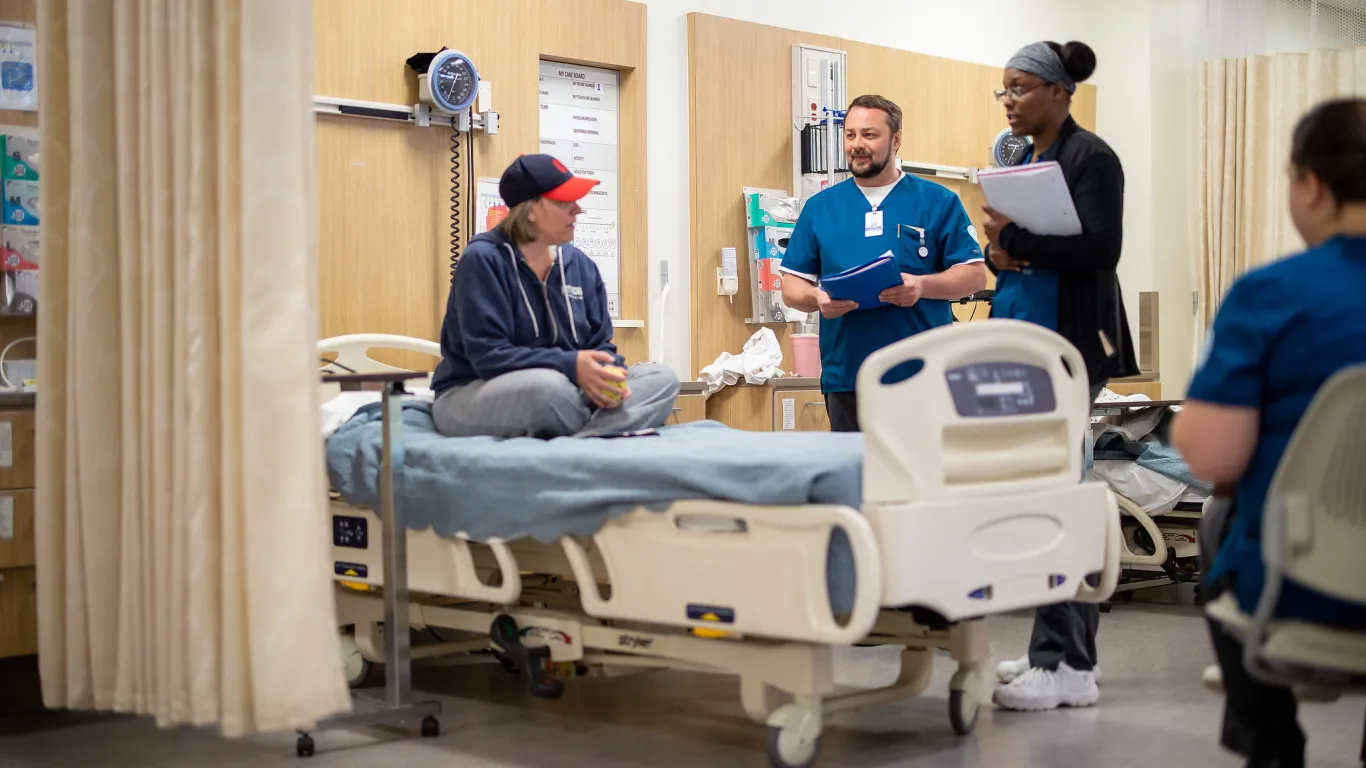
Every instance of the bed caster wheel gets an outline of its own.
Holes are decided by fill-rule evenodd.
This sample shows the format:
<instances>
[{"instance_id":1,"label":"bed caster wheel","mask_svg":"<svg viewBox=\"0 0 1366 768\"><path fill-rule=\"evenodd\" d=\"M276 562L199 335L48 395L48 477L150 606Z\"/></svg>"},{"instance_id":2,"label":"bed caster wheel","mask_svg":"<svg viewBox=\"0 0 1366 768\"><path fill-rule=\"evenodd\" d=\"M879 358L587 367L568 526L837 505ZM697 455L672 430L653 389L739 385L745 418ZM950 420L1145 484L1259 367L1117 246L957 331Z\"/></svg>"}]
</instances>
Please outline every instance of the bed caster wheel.
<instances>
[{"instance_id":1,"label":"bed caster wheel","mask_svg":"<svg viewBox=\"0 0 1366 768\"><path fill-rule=\"evenodd\" d=\"M424 738L435 738L439 736L440 732L440 727L439 722L434 716L427 716L421 722L421 736Z\"/></svg>"},{"instance_id":2,"label":"bed caster wheel","mask_svg":"<svg viewBox=\"0 0 1366 768\"><path fill-rule=\"evenodd\" d=\"M1104 601L1099 604L1099 612L1103 614L1107 614L1111 612L1113 606L1111 601Z\"/></svg>"},{"instance_id":3,"label":"bed caster wheel","mask_svg":"<svg viewBox=\"0 0 1366 768\"><path fill-rule=\"evenodd\" d=\"M960 690L951 690L949 698L949 717L952 728L957 735L964 736L972 734L979 718L981 705L969 692Z\"/></svg>"},{"instance_id":4,"label":"bed caster wheel","mask_svg":"<svg viewBox=\"0 0 1366 768\"><path fill-rule=\"evenodd\" d=\"M312 757L315 753L315 744L311 737L305 734L300 734L296 744L296 753L298 757Z\"/></svg>"},{"instance_id":5,"label":"bed caster wheel","mask_svg":"<svg viewBox=\"0 0 1366 768\"><path fill-rule=\"evenodd\" d=\"M1193 595L1195 606L1201 606L1205 604L1203 590L1201 585L1198 584L1194 586Z\"/></svg>"},{"instance_id":6,"label":"bed caster wheel","mask_svg":"<svg viewBox=\"0 0 1366 768\"><path fill-rule=\"evenodd\" d=\"M775 768L809 768L815 764L820 746L822 724L819 710L797 703L782 706L769 717L766 750L771 765Z\"/></svg>"},{"instance_id":7,"label":"bed caster wheel","mask_svg":"<svg viewBox=\"0 0 1366 768\"><path fill-rule=\"evenodd\" d=\"M819 751L820 741L819 737L810 741L802 741L799 736L791 731L770 727L768 731L766 752L771 765L775 768L809 768L814 765Z\"/></svg>"}]
</instances>

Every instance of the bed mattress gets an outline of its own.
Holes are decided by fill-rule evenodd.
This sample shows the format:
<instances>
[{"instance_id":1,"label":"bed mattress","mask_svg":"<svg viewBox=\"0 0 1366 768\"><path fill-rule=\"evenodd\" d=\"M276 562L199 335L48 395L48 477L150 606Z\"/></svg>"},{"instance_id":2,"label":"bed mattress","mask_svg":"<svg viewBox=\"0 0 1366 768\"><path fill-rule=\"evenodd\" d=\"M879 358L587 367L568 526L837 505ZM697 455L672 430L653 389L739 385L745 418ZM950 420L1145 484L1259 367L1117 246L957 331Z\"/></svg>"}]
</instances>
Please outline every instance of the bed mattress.
<instances>
[{"instance_id":1,"label":"bed mattress","mask_svg":"<svg viewBox=\"0 0 1366 768\"><path fill-rule=\"evenodd\" d=\"M641 506L659 511L680 500L706 499L756 505L836 504L860 508L863 441L860 434L740 431L710 421L666 427L654 436L618 438L502 439L445 437L436 432L429 401L409 400L404 403L403 471L395 483L396 496L413 530L432 528L442 537L462 533L474 540L532 538L549 543L565 535L591 535L607 520ZM378 509L379 471L382 442L380 405L364 405L326 440L327 469L332 488L349 504ZM840 613L853 603L854 573L847 539L838 531L832 536L828 572L832 608Z\"/></svg>"}]
</instances>

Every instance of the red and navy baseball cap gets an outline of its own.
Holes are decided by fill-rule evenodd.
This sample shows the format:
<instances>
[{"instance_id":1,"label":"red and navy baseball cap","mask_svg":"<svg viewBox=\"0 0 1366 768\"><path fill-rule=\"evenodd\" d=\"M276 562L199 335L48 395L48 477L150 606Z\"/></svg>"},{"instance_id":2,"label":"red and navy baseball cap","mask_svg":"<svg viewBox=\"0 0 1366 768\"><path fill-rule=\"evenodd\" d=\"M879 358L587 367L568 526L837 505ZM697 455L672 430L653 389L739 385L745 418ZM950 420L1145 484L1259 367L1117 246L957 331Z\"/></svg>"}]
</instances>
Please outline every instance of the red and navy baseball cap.
<instances>
[{"instance_id":1,"label":"red and navy baseball cap","mask_svg":"<svg viewBox=\"0 0 1366 768\"><path fill-rule=\"evenodd\" d=\"M499 191L504 203L510 207L541 196L557 201L570 202L582 199L600 181L574 176L560 160L548 154L532 154L519 156L504 172L499 182Z\"/></svg>"}]
</instances>

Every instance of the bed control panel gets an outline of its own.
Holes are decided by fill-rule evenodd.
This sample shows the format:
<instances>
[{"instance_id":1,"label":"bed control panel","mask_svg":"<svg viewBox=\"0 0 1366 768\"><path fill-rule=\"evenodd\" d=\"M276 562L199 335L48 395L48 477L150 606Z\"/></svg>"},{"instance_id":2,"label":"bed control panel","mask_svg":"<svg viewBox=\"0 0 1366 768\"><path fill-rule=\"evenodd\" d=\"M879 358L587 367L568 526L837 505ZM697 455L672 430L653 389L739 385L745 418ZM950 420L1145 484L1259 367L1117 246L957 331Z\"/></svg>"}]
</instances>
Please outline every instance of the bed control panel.
<instances>
[{"instance_id":1,"label":"bed control panel","mask_svg":"<svg viewBox=\"0 0 1366 768\"><path fill-rule=\"evenodd\" d=\"M1003 417L1054 412L1056 405L1049 373L1041 367L1015 362L983 362L951 369L945 375L958 415L965 417Z\"/></svg>"},{"instance_id":2,"label":"bed control panel","mask_svg":"<svg viewBox=\"0 0 1366 768\"><path fill-rule=\"evenodd\" d=\"M366 518L333 515L333 546L365 550L368 549L368 527Z\"/></svg>"}]
</instances>

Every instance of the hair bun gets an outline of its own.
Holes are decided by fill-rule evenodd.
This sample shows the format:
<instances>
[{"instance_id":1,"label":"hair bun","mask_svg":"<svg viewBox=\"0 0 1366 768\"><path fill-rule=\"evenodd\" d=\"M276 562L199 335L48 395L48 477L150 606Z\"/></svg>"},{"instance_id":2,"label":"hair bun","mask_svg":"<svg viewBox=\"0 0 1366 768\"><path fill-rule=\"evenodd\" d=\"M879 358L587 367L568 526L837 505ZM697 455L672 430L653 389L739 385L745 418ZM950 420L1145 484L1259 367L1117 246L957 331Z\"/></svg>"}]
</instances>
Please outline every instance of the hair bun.
<instances>
[{"instance_id":1,"label":"hair bun","mask_svg":"<svg viewBox=\"0 0 1366 768\"><path fill-rule=\"evenodd\" d=\"M1059 55L1069 76L1077 83L1086 81L1095 71L1097 62L1095 54L1092 48L1083 42L1071 41L1063 45Z\"/></svg>"}]
</instances>

